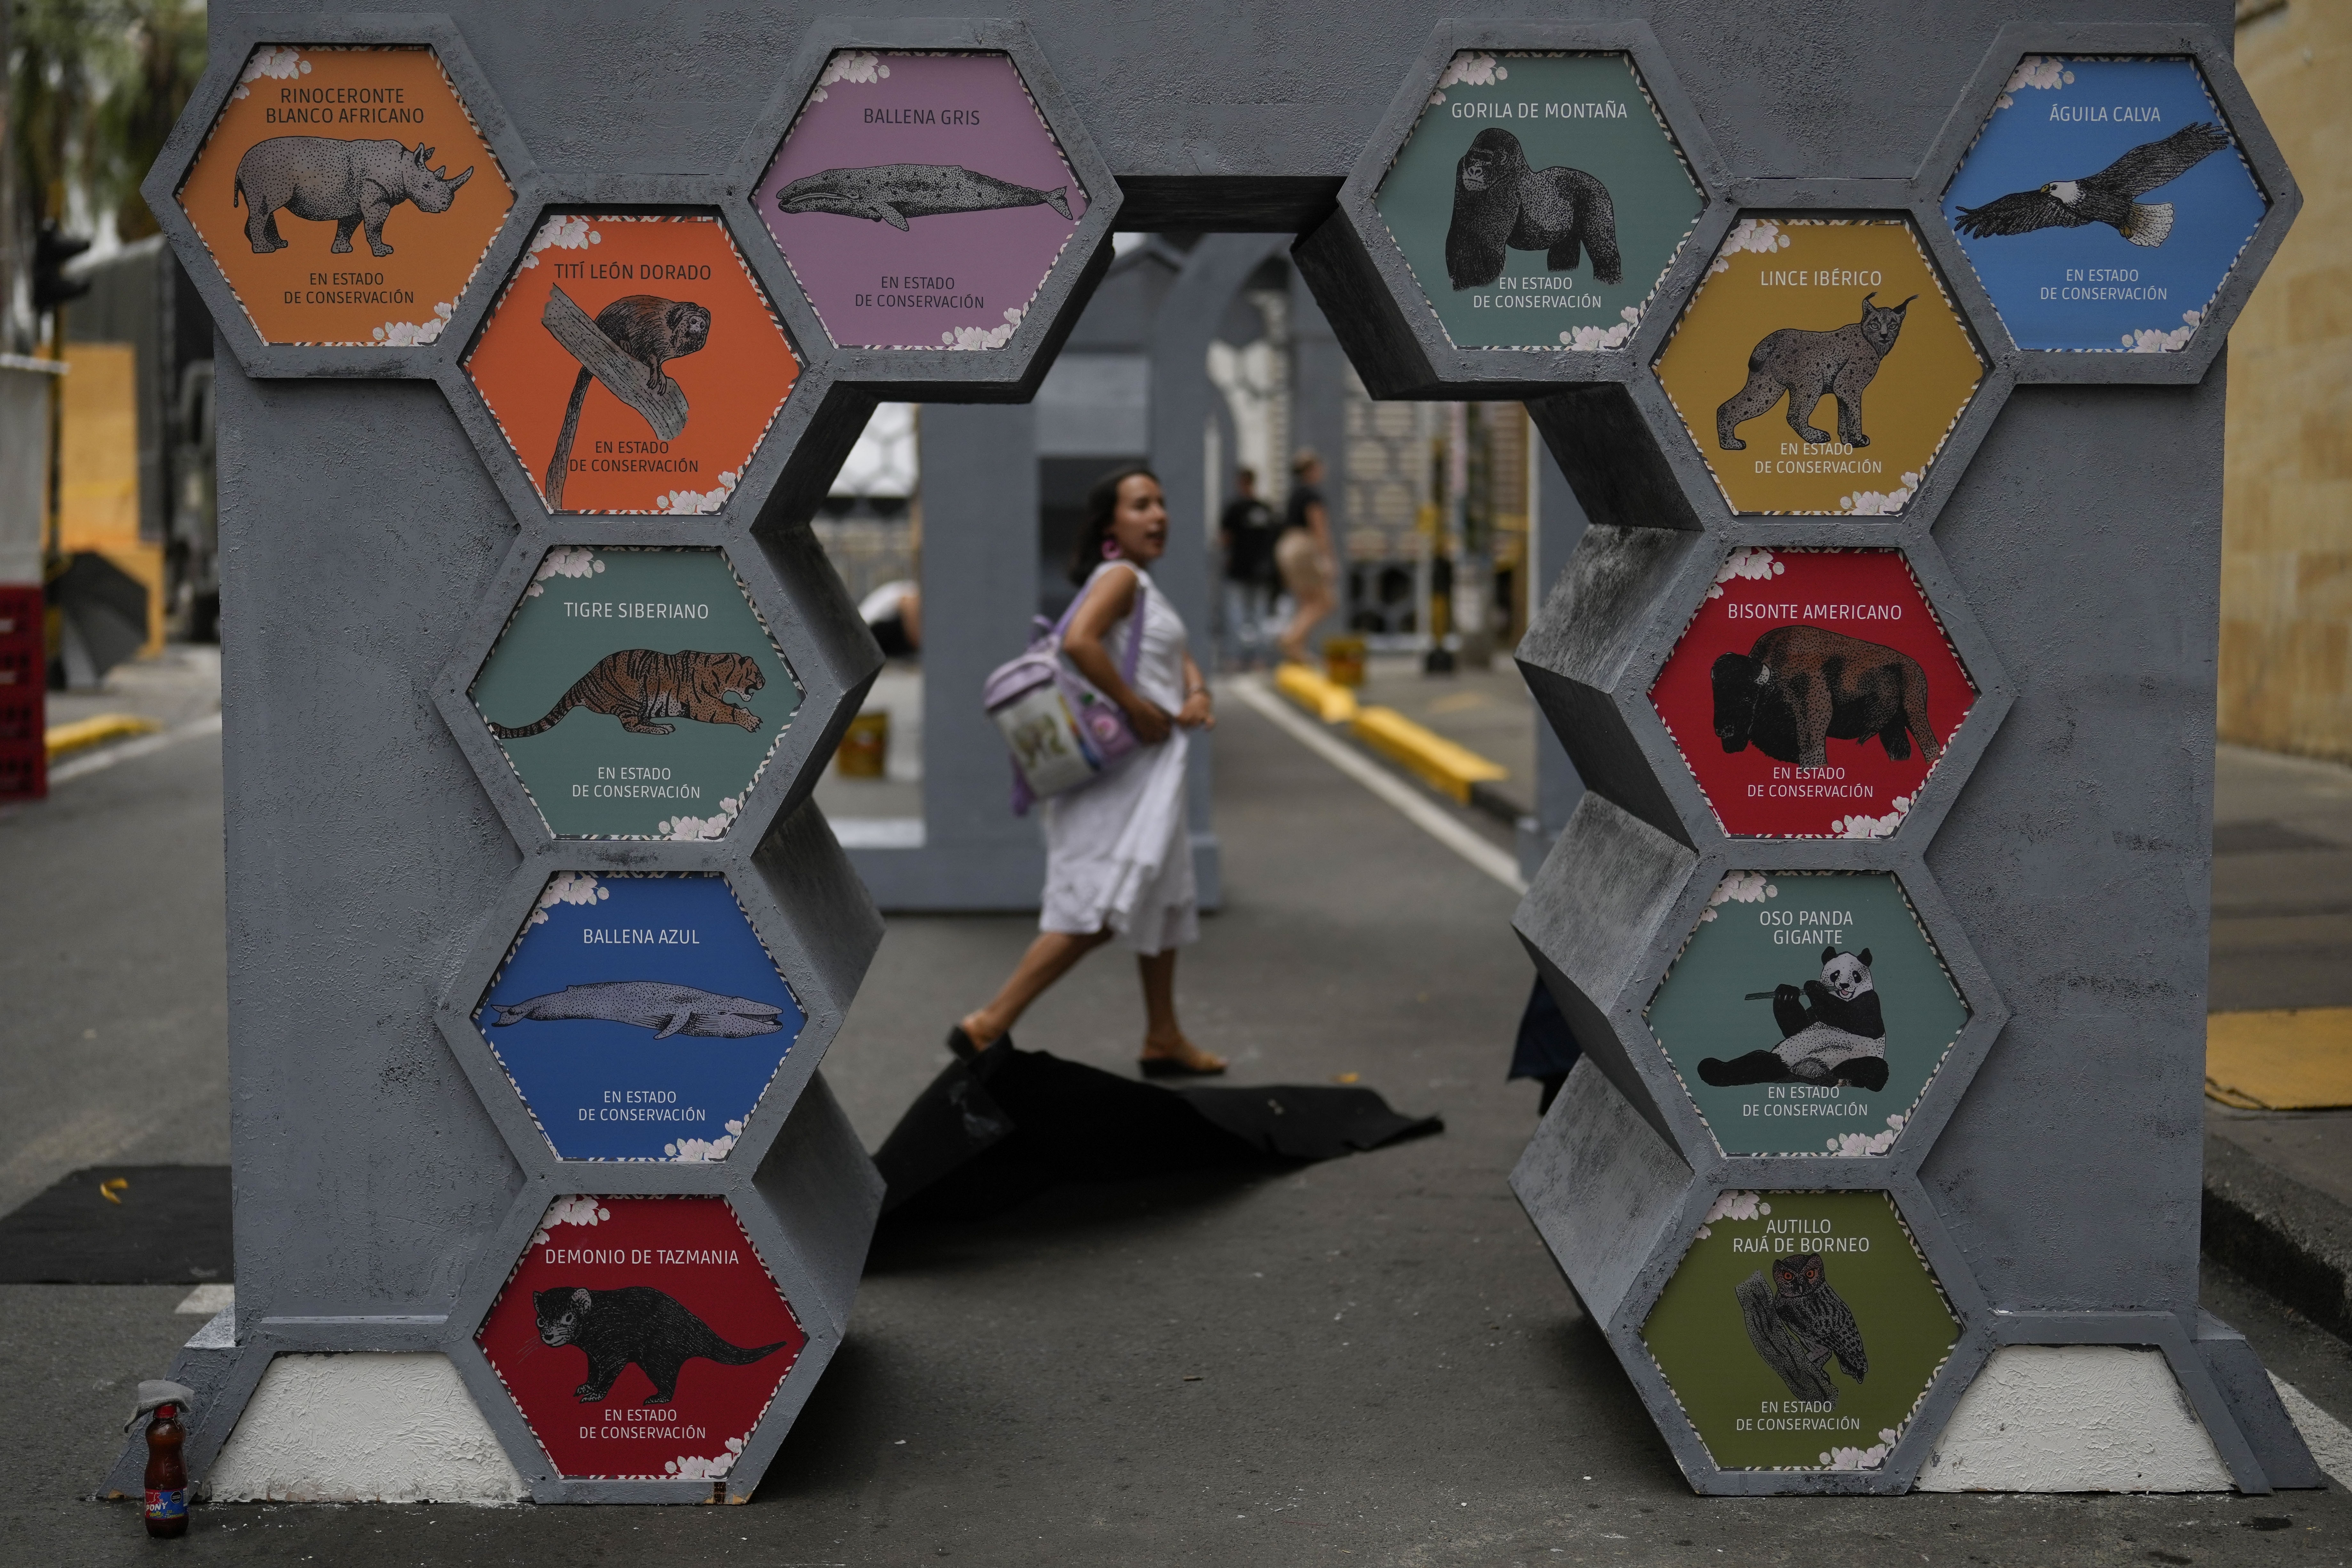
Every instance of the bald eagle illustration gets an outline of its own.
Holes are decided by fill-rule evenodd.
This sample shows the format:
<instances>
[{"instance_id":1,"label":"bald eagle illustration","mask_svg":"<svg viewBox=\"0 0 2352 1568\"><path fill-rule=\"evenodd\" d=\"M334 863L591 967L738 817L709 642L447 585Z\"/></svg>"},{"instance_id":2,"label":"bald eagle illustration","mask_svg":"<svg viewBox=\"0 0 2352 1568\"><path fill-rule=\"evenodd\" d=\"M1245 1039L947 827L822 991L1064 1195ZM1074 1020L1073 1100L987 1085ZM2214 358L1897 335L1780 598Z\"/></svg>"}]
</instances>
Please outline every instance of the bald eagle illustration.
<instances>
[{"instance_id":1,"label":"bald eagle illustration","mask_svg":"<svg viewBox=\"0 0 2352 1568\"><path fill-rule=\"evenodd\" d=\"M2141 204L2132 199L2178 178L2205 158L2231 145L2227 132L2215 123L2200 121L2160 140L2133 147L2101 172L2079 179L2053 181L2035 190L2010 194L1960 213L1955 226L1962 235L1977 237L2021 234L2053 226L2075 227L2095 223L2108 224L2132 243L2148 248L2163 244L2175 220L2171 203Z\"/></svg>"}]
</instances>

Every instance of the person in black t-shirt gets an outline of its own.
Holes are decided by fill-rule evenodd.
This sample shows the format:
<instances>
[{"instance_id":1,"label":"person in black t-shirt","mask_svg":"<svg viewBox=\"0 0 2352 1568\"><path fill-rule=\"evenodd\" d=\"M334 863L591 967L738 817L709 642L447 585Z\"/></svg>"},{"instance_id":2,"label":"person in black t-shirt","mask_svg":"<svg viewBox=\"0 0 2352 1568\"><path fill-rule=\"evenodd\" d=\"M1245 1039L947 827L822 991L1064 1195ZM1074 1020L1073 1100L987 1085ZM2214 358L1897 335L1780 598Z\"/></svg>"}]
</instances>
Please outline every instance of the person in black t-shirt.
<instances>
[{"instance_id":1,"label":"person in black t-shirt","mask_svg":"<svg viewBox=\"0 0 2352 1568\"><path fill-rule=\"evenodd\" d=\"M1235 470L1236 497L1224 507L1220 521L1220 539L1224 559L1225 623L1229 650L1244 668L1255 664L1265 641L1265 627L1277 582L1274 551L1280 529L1270 508L1255 493L1254 469L1242 466Z\"/></svg>"},{"instance_id":2,"label":"person in black t-shirt","mask_svg":"<svg viewBox=\"0 0 2352 1568\"><path fill-rule=\"evenodd\" d=\"M1302 448L1293 460L1294 479L1286 507L1283 531L1276 547L1276 559L1283 585L1297 608L1279 639L1282 655L1290 661L1307 662L1307 637L1337 605L1332 586L1335 559L1328 511L1320 489L1325 475L1322 461L1311 448Z\"/></svg>"}]
</instances>

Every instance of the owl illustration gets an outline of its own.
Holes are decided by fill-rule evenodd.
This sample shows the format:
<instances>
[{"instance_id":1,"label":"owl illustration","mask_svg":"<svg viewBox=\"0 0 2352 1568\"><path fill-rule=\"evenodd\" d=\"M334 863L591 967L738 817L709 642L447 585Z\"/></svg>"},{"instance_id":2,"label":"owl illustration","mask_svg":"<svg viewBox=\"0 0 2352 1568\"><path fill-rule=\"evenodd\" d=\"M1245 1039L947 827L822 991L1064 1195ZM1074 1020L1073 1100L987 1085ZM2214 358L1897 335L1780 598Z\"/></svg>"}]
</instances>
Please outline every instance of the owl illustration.
<instances>
[{"instance_id":1,"label":"owl illustration","mask_svg":"<svg viewBox=\"0 0 2352 1568\"><path fill-rule=\"evenodd\" d=\"M1819 1370L1833 1354L1842 1370L1857 1382L1864 1381L1868 1362L1862 1334L1851 1310L1827 1280L1822 1258L1810 1253L1777 1257L1772 1263L1773 1294L1771 1303L1774 1317L1792 1333L1802 1354Z\"/></svg>"}]
</instances>

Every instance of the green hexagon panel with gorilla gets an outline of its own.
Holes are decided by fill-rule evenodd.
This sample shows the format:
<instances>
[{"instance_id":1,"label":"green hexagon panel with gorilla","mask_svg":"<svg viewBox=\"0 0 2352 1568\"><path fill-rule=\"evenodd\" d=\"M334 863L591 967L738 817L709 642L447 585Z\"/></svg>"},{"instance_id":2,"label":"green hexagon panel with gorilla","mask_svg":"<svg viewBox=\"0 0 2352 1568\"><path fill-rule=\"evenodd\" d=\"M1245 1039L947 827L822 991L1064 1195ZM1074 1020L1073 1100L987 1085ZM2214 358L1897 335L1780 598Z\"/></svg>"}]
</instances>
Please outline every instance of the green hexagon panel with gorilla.
<instances>
[{"instance_id":1,"label":"green hexagon panel with gorilla","mask_svg":"<svg viewBox=\"0 0 2352 1568\"><path fill-rule=\"evenodd\" d=\"M1968 1020L1969 1010L1895 878L1885 873L1731 872L1722 880L1646 1010L1646 1021L1719 1144L1727 1154L1882 1154L1891 1148L1926 1087Z\"/></svg>"},{"instance_id":2,"label":"green hexagon panel with gorilla","mask_svg":"<svg viewBox=\"0 0 2352 1568\"><path fill-rule=\"evenodd\" d=\"M1882 1467L1958 1340L1959 1324L1890 1198L1884 1192L1734 1192L1720 1194L1643 1326L1644 1343L1715 1462L1726 1468L1871 1470Z\"/></svg>"},{"instance_id":3,"label":"green hexagon panel with gorilla","mask_svg":"<svg viewBox=\"0 0 2352 1568\"><path fill-rule=\"evenodd\" d=\"M561 547L549 551L476 679L469 695L550 827L559 837L696 839L723 836L802 701L803 690L722 552L717 550Z\"/></svg>"},{"instance_id":4,"label":"green hexagon panel with gorilla","mask_svg":"<svg viewBox=\"0 0 2352 1568\"><path fill-rule=\"evenodd\" d=\"M1659 280L1704 205L1702 195L1630 58L1621 53L1464 53L1454 57L1379 188L1375 204L1453 342L1458 346L1598 351L1621 348L1642 320Z\"/></svg>"}]
</instances>

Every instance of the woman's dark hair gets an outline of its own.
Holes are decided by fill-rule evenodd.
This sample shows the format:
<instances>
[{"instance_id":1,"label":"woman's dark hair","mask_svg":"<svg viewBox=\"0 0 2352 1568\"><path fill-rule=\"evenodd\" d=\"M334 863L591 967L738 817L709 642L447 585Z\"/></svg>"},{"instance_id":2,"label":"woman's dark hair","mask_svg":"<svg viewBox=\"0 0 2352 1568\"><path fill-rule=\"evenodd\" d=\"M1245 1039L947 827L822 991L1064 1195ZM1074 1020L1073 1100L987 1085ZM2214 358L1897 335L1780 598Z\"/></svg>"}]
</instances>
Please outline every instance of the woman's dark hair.
<instances>
[{"instance_id":1,"label":"woman's dark hair","mask_svg":"<svg viewBox=\"0 0 2352 1568\"><path fill-rule=\"evenodd\" d=\"M1159 483L1157 476L1148 465L1131 462L1108 471L1089 489L1085 504L1085 520L1073 548L1068 574L1072 583L1083 584L1103 560L1102 544L1110 532L1123 483L1129 478L1142 476Z\"/></svg>"}]
</instances>

